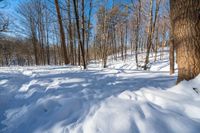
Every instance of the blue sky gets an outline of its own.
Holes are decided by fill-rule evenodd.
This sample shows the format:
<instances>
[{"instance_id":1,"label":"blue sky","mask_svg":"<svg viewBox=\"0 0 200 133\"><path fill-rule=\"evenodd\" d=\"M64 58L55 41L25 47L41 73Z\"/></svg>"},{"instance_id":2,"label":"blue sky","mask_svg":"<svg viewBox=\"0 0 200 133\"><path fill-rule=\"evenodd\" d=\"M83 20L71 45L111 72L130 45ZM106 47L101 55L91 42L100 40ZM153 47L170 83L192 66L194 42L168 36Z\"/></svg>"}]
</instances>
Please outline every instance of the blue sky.
<instances>
[{"instance_id":1,"label":"blue sky","mask_svg":"<svg viewBox=\"0 0 200 133\"><path fill-rule=\"evenodd\" d=\"M0 6L3 5L1 6L8 5L4 8L0 8L0 12L2 12L7 16L8 16L10 20L13 24L12 26L10 25L9 31L12 32L8 34L16 34L13 32L17 32L15 31L16 27L14 26L18 25L18 26L20 25L17 12L16 11L17 6L19 3L24 1L24 2L27 0L5 0L4 2L0 3ZM116 5L117 4L118 4L122 2L126 2L127 3L129 1L130 3L130 0L118 0L114 0ZM112 6L113 0L107 0L109 1L107 1L105 6L110 7ZM93 16L92 22L95 26L95 16ZM97 7L98 7L97 5L94 9L93 7L93 12L95 12ZM98 2L104 1L102 0ZM87 3L87 0L86 1Z\"/></svg>"},{"instance_id":2,"label":"blue sky","mask_svg":"<svg viewBox=\"0 0 200 133\"><path fill-rule=\"evenodd\" d=\"M4 6L6 6L2 9L1 8L1 12L3 10L4 11L9 12L7 13L14 11L15 8L20 1L23 1L21 0L5 0L4 2L0 3L1 7Z\"/></svg>"}]
</instances>

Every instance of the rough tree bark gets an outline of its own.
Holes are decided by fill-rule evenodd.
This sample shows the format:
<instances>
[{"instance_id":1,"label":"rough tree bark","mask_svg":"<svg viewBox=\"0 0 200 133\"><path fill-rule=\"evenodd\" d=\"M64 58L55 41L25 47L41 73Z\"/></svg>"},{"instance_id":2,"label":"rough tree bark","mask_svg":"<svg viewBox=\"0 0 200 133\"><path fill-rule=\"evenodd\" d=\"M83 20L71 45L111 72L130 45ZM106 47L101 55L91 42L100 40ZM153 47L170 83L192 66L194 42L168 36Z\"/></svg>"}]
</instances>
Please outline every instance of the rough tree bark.
<instances>
[{"instance_id":1,"label":"rough tree bark","mask_svg":"<svg viewBox=\"0 0 200 133\"><path fill-rule=\"evenodd\" d=\"M169 55L170 61L170 75L174 74L174 42L172 38L170 40L170 57Z\"/></svg>"},{"instance_id":2,"label":"rough tree bark","mask_svg":"<svg viewBox=\"0 0 200 133\"><path fill-rule=\"evenodd\" d=\"M198 0L170 0L170 2L171 22L174 35L173 37L174 39L174 45L176 49L176 55L178 67L178 76L177 83L178 83L183 80L188 80L192 79L197 76L200 72L200 1Z\"/></svg>"},{"instance_id":3,"label":"rough tree bark","mask_svg":"<svg viewBox=\"0 0 200 133\"><path fill-rule=\"evenodd\" d=\"M174 45L174 38L172 37L174 37L173 33L174 35L173 31L173 27L175 27L171 25L173 25L171 22L170 33L170 43L169 41L170 45L169 43L170 49L169 57L170 61L170 75L174 74L174 67L175 63L174 62L175 60L174 55L174 50L175 52L174 48L175 50Z\"/></svg>"}]
</instances>

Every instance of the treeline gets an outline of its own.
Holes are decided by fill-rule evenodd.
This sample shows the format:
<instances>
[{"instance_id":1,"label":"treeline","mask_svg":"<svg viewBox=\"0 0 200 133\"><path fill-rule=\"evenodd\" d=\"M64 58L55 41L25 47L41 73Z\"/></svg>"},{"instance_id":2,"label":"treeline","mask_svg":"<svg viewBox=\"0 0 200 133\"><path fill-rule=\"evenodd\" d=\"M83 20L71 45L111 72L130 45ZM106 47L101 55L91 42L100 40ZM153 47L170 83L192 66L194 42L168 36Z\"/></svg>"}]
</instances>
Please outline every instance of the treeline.
<instances>
[{"instance_id":1,"label":"treeline","mask_svg":"<svg viewBox=\"0 0 200 133\"><path fill-rule=\"evenodd\" d=\"M0 39L1 43L0 44L0 66L9 66L14 65L27 66L31 66L36 65L35 62L35 55L33 49L32 40L30 39L31 38L22 40L23 39L18 39L9 37L5 37ZM62 60L59 49L61 49L60 46L56 45L52 45L48 47L45 47L44 50L45 51L39 52L44 54L42 55L46 58L42 60L40 59L39 58L39 62L44 63L44 65L48 64L57 65L62 65ZM39 53L38 57L41 56ZM38 47L37 49L39 49ZM45 62L42 62L43 61Z\"/></svg>"},{"instance_id":2,"label":"treeline","mask_svg":"<svg viewBox=\"0 0 200 133\"><path fill-rule=\"evenodd\" d=\"M8 32L10 23L9 18L5 14L0 11L0 66L17 65L61 65L65 64L80 65L86 69L89 62L94 59L101 60L105 68L107 61L109 55L113 55L113 59L117 60L120 56L122 60L126 59L127 51L131 51L135 56L137 67L148 68L150 53L153 53L154 61L158 60L158 50L160 54L160 59L162 59L165 47L169 47L170 57L170 73L174 73L174 50L176 50L176 61L178 65L178 79L177 83L184 79L188 80L193 78L199 74L200 70L199 33L200 25L199 16L200 4L199 0L112 0L29 0L19 3L17 10L17 23L16 32L22 36L10 37L6 37L1 33ZM141 60L139 52L146 52L146 57ZM0 8L5 8L6 4L2 6L2 2L7 2L7 0L0 0Z\"/></svg>"},{"instance_id":3,"label":"treeline","mask_svg":"<svg viewBox=\"0 0 200 133\"><path fill-rule=\"evenodd\" d=\"M154 52L154 59L156 62L158 50L164 51L164 48L169 45L170 40L169 9L169 0L132 0L128 1L114 0L107 0L103 1L93 0L27 0L19 4L16 11L20 26L17 32L24 36L14 38L8 37L1 37L0 48L0 56L1 66L12 65L61 65L65 64L80 65L86 68L88 63L92 60L102 60L103 66L107 67L107 60L109 55L113 55L114 60L120 59L125 60L127 56L127 51L131 51L135 58L137 66L141 66L140 62L144 62L143 68L146 69L149 63L149 56L150 52ZM146 57L142 61L138 58L140 52L146 52Z\"/></svg>"}]
</instances>

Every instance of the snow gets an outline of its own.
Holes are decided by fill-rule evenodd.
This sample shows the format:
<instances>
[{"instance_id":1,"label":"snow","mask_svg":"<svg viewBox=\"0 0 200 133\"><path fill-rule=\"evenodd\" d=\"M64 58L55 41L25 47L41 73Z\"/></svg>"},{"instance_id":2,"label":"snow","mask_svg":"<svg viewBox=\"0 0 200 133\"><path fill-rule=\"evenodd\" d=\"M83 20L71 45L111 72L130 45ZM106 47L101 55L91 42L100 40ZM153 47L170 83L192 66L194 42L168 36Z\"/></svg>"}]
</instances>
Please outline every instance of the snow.
<instances>
[{"instance_id":1,"label":"snow","mask_svg":"<svg viewBox=\"0 0 200 133\"><path fill-rule=\"evenodd\" d=\"M194 133L200 131L200 98L198 94L195 94L192 88L193 85L199 85L199 82L196 81L200 79L200 75L197 79L193 80L193 84L185 81L178 85L169 89L165 90L154 88L143 88L137 91L125 91L116 96L113 96L106 99L95 112L93 115L89 116L83 124L83 131L87 133L99 132L103 133L107 133L111 132L118 133L145 132L161 133L159 132L166 133L178 132L185 133ZM175 93L180 89L184 92L185 89L189 93ZM190 87L184 85L184 84L188 83ZM182 85L184 86L180 87Z\"/></svg>"},{"instance_id":2,"label":"snow","mask_svg":"<svg viewBox=\"0 0 200 133\"><path fill-rule=\"evenodd\" d=\"M92 61L87 70L83 70L79 67L71 66L55 66L23 67L4 67L0 68L0 132L5 133L94 133L180 133L198 133L200 129L200 75L191 81L184 81L175 86L176 78L176 74L169 76L169 63L167 57L152 64L150 70L146 71L136 70L134 59L128 56L126 61L115 61L109 58L108 68L104 69L100 68L100 64Z\"/></svg>"}]
</instances>

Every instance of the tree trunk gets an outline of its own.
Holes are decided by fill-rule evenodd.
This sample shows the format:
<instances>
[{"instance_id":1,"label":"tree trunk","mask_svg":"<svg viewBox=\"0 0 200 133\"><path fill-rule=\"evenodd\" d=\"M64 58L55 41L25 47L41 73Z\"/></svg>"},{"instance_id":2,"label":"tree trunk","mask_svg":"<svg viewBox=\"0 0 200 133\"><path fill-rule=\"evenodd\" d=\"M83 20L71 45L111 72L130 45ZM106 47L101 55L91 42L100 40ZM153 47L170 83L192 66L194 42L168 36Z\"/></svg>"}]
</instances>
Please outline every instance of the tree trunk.
<instances>
[{"instance_id":1,"label":"tree trunk","mask_svg":"<svg viewBox=\"0 0 200 133\"><path fill-rule=\"evenodd\" d=\"M71 14L71 7L70 0L68 0L67 7L68 5L68 12L67 10L69 22L68 28L69 30L69 36L70 48L70 52L71 64L74 65L75 65L74 60L74 51L73 44L72 29Z\"/></svg>"},{"instance_id":2,"label":"tree trunk","mask_svg":"<svg viewBox=\"0 0 200 133\"><path fill-rule=\"evenodd\" d=\"M141 0L138 0L139 4L138 2L139 5L138 5L137 20L136 33L135 46L136 44L135 49L135 58L137 69L138 67L138 52L139 38L140 27L141 19Z\"/></svg>"},{"instance_id":3,"label":"tree trunk","mask_svg":"<svg viewBox=\"0 0 200 133\"><path fill-rule=\"evenodd\" d=\"M155 47L155 51L154 62L158 61L157 60L157 56L159 43L158 32L158 27L157 26L156 31L155 44L156 42Z\"/></svg>"},{"instance_id":4,"label":"tree trunk","mask_svg":"<svg viewBox=\"0 0 200 133\"><path fill-rule=\"evenodd\" d=\"M85 4L84 6L85 1L84 3L85 0L81 0L81 4L82 16L81 14L82 22L81 32L82 34L82 45L83 49L82 54L82 60L84 55L84 61L85 59ZM83 64L85 63L87 62L83 62Z\"/></svg>"},{"instance_id":5,"label":"tree trunk","mask_svg":"<svg viewBox=\"0 0 200 133\"><path fill-rule=\"evenodd\" d=\"M174 74L174 45L173 42L174 44L173 40L170 40L170 75Z\"/></svg>"},{"instance_id":6,"label":"tree trunk","mask_svg":"<svg viewBox=\"0 0 200 133\"><path fill-rule=\"evenodd\" d=\"M63 26L62 21L62 19L59 6L58 1L59 0L54 0L55 2L55 3L57 14L59 26L60 34L61 45L63 53L64 61L65 64L69 64L69 61L67 52L66 48L65 35Z\"/></svg>"},{"instance_id":7,"label":"tree trunk","mask_svg":"<svg viewBox=\"0 0 200 133\"><path fill-rule=\"evenodd\" d=\"M75 15L76 23L77 30L78 38L79 43L82 55L82 57L84 69L86 69L85 54L83 42L82 43L80 30L79 22L80 24L78 11L77 7L78 9L77 5L76 0L73 0L74 8ZM84 2L83 0L82 1L83 4L81 5L84 5L83 1Z\"/></svg>"},{"instance_id":8,"label":"tree trunk","mask_svg":"<svg viewBox=\"0 0 200 133\"><path fill-rule=\"evenodd\" d=\"M164 49L166 45L166 24L164 24L162 34L162 52L160 53L161 55L161 59L160 57L161 61L164 57Z\"/></svg>"},{"instance_id":9,"label":"tree trunk","mask_svg":"<svg viewBox=\"0 0 200 133\"><path fill-rule=\"evenodd\" d=\"M149 62L149 58L150 50L152 43L151 45L152 41L152 30L153 16L153 0L151 0L150 3L150 20L148 32L147 45L147 49L145 61L144 70L147 70L147 66Z\"/></svg>"},{"instance_id":10,"label":"tree trunk","mask_svg":"<svg viewBox=\"0 0 200 133\"><path fill-rule=\"evenodd\" d=\"M147 41L147 48L146 57L145 61L144 70L147 70L147 66L149 62L149 58L150 50L152 46L152 41L154 33L156 23L159 10L159 7L161 0L156 0L156 7L155 14L153 14L154 10L153 9L153 0L151 0L150 5L151 5L150 14L150 18L149 31ZM155 17L153 20L153 16Z\"/></svg>"},{"instance_id":11,"label":"tree trunk","mask_svg":"<svg viewBox=\"0 0 200 133\"><path fill-rule=\"evenodd\" d=\"M188 80L192 79L197 76L200 72L200 20L200 1L198 0L172 0L170 1L171 15L171 21L172 29L174 34L173 39L174 37L174 45L176 49L176 55L178 67L178 76L177 83L178 83L183 80Z\"/></svg>"},{"instance_id":12,"label":"tree trunk","mask_svg":"<svg viewBox=\"0 0 200 133\"><path fill-rule=\"evenodd\" d=\"M124 59L124 35L122 29L123 31L122 27L123 28L121 25L120 29L121 27L120 32L120 36L121 50L121 57L123 61Z\"/></svg>"},{"instance_id":13,"label":"tree trunk","mask_svg":"<svg viewBox=\"0 0 200 133\"><path fill-rule=\"evenodd\" d=\"M86 41L87 53L86 58L87 62L87 64L90 59L88 58L90 58L89 51L89 47L90 33L90 28L91 22L92 8L92 0L90 0L90 2L89 6L90 4L89 9L89 16L87 28L88 32L87 33L87 43Z\"/></svg>"},{"instance_id":14,"label":"tree trunk","mask_svg":"<svg viewBox=\"0 0 200 133\"><path fill-rule=\"evenodd\" d=\"M34 50L35 64L38 65L39 65L38 53L37 42L37 41L35 33L34 26L33 22L31 22L31 27L32 41Z\"/></svg>"}]
</instances>

